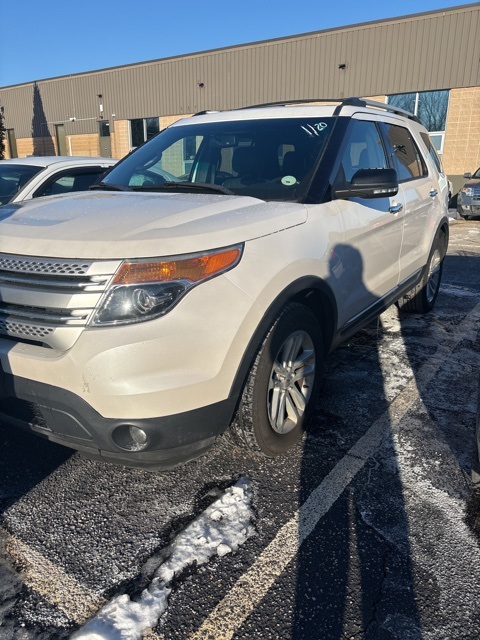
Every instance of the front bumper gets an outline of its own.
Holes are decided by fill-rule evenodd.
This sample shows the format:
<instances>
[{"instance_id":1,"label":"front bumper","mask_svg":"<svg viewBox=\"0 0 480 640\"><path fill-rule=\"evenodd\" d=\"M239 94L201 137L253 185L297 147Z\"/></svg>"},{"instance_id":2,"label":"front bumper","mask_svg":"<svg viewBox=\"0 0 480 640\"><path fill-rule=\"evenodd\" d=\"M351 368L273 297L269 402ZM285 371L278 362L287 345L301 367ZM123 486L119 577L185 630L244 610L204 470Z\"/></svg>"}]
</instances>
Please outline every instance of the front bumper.
<instances>
[{"instance_id":1,"label":"front bumper","mask_svg":"<svg viewBox=\"0 0 480 640\"><path fill-rule=\"evenodd\" d=\"M0 420L29 431L55 442L77 450L90 457L128 466L156 469L167 469L197 457L210 448L216 438L228 425L234 410L234 402L229 400L174 415L137 420L104 418L79 396L60 388L3 373L0 389ZM129 441L127 435L130 425L145 433L146 443L141 450L135 450L135 443Z\"/></svg>"},{"instance_id":2,"label":"front bumper","mask_svg":"<svg viewBox=\"0 0 480 640\"><path fill-rule=\"evenodd\" d=\"M465 215L480 216L480 200L471 198L461 199L463 200L458 201L457 206L457 210L461 215Z\"/></svg>"}]
</instances>

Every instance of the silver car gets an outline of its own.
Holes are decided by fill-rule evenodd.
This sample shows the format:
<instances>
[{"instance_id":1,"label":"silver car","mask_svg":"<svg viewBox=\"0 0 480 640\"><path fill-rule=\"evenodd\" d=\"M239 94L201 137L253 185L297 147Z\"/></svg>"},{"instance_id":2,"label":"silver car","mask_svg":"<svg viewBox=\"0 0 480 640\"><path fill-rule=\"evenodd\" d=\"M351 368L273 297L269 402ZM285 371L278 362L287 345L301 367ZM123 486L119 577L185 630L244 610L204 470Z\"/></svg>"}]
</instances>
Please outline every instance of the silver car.
<instances>
[{"instance_id":1,"label":"silver car","mask_svg":"<svg viewBox=\"0 0 480 640\"><path fill-rule=\"evenodd\" d=\"M457 211L463 218L480 217L480 169L479 167L473 175L470 173L465 173L464 177L467 181L458 193L457 206Z\"/></svg>"},{"instance_id":2,"label":"silver car","mask_svg":"<svg viewBox=\"0 0 480 640\"><path fill-rule=\"evenodd\" d=\"M100 157L49 156L47 157L31 157L0 160L0 205L22 201L42 196L53 195L86 190L118 160Z\"/></svg>"}]
</instances>

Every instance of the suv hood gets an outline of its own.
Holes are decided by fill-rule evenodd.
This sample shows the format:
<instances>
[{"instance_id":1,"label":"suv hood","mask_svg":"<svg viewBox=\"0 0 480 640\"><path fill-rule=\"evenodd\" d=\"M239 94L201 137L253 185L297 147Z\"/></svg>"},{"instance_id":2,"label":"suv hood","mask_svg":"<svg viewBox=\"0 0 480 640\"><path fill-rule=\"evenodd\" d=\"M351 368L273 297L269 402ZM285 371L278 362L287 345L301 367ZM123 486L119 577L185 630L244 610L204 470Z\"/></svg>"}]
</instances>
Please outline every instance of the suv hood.
<instances>
[{"instance_id":1,"label":"suv hood","mask_svg":"<svg viewBox=\"0 0 480 640\"><path fill-rule=\"evenodd\" d=\"M56 257L106 259L110 258L147 257L180 254L226 246L276 232L304 223L307 217L307 208L299 203L266 202L254 198L211 194L101 192L51 197L15 204L6 205L0 208L0 251L11 254Z\"/></svg>"}]
</instances>

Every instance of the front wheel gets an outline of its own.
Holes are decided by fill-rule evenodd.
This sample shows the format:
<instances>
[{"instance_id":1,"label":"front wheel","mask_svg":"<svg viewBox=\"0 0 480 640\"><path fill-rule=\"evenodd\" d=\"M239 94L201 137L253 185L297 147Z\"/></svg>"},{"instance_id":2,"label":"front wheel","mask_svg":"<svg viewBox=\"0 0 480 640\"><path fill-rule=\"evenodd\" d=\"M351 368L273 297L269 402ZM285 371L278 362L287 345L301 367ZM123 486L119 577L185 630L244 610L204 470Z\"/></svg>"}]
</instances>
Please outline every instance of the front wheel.
<instances>
[{"instance_id":1,"label":"front wheel","mask_svg":"<svg viewBox=\"0 0 480 640\"><path fill-rule=\"evenodd\" d=\"M440 287L443 268L443 261L446 250L446 240L444 234L440 234L435 240L426 267L425 272L419 284L410 291L401 299L397 303L400 309L407 312L425 314L432 310L436 301Z\"/></svg>"},{"instance_id":2,"label":"front wheel","mask_svg":"<svg viewBox=\"0 0 480 640\"><path fill-rule=\"evenodd\" d=\"M236 418L230 428L233 430L236 441L257 453L270 457L284 453L302 438L306 424L313 408L318 390L321 370L324 358L321 328L313 312L306 306L295 303L291 303L284 308L271 327L263 341L245 384Z\"/></svg>"}]
</instances>

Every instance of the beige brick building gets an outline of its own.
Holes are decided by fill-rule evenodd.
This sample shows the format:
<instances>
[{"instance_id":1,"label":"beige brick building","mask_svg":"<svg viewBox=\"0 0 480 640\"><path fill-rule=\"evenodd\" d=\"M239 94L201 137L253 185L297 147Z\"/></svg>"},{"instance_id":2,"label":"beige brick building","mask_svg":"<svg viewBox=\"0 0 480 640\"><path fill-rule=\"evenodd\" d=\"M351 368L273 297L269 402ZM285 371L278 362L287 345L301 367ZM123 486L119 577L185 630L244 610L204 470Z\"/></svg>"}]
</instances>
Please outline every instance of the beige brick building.
<instances>
[{"instance_id":1,"label":"beige brick building","mask_svg":"<svg viewBox=\"0 0 480 640\"><path fill-rule=\"evenodd\" d=\"M476 170L480 165L480 6L479 2L469 5L315 32L91 72L41 80L0 88L0 104L6 129L6 157L24 157L30 155L101 155L119 158L181 117L208 109L219 110L277 101L373 96L380 101L387 101L415 112L426 126L443 160L445 170L457 188L461 187L463 172Z\"/></svg>"}]
</instances>

